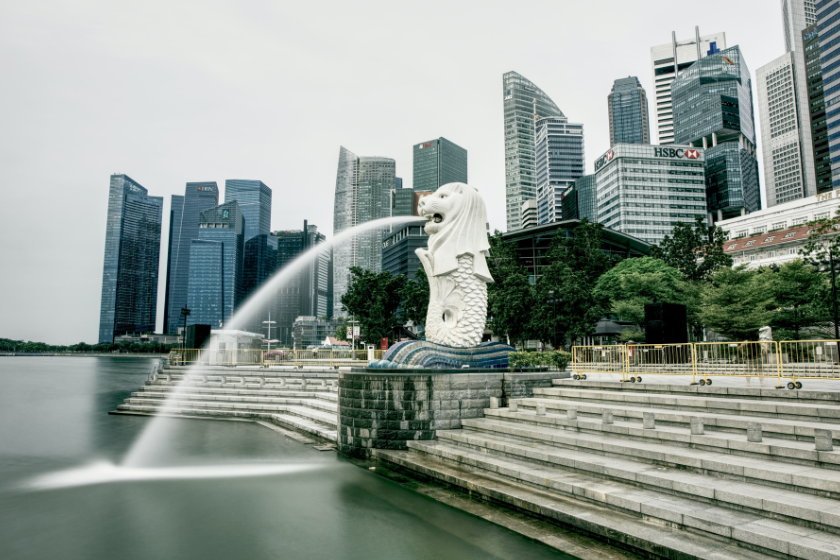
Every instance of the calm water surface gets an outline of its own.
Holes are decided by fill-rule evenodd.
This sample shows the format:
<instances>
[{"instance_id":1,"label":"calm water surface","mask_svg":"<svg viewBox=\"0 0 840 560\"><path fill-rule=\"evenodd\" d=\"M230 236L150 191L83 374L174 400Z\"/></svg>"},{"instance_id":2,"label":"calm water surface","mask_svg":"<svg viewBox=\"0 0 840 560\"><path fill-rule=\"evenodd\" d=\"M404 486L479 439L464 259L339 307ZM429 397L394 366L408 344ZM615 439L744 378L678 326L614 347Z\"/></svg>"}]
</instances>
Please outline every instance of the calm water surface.
<instances>
[{"instance_id":1,"label":"calm water surface","mask_svg":"<svg viewBox=\"0 0 840 560\"><path fill-rule=\"evenodd\" d=\"M342 460L333 452L320 452L257 424L194 420L171 420L170 436L148 460L159 467L237 463L310 465L307 471L268 476L206 480L134 481L48 490L30 490L24 485L36 476L101 461L118 463L149 419L106 414L143 383L157 360L122 358L4 358L0 358L0 558L6 560L29 559L246 559L304 558L321 559L466 559L515 558L520 560L571 558L490 523L417 494Z\"/></svg>"}]
</instances>

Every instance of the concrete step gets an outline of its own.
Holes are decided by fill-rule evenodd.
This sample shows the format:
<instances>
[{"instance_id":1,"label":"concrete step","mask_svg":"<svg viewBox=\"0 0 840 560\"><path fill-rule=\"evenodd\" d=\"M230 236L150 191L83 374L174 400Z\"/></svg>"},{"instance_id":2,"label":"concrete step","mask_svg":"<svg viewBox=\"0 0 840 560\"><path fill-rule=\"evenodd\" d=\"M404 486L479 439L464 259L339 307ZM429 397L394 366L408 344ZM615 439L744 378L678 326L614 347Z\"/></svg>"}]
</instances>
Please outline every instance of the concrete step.
<instances>
[{"instance_id":1,"label":"concrete step","mask_svg":"<svg viewBox=\"0 0 840 560\"><path fill-rule=\"evenodd\" d=\"M312 408L308 406L286 406L283 411L288 415L292 415L330 427L334 431L336 430L338 421L336 413Z\"/></svg>"},{"instance_id":2,"label":"concrete step","mask_svg":"<svg viewBox=\"0 0 840 560\"><path fill-rule=\"evenodd\" d=\"M673 524L664 524L640 513L628 514L606 507L549 492L483 471L465 468L454 461L449 461L411 449L407 451L373 450L374 457L492 501L587 532L612 544L626 548L648 558L675 558L695 560L756 560L777 557L739 547L733 543L676 528ZM772 530L774 521L767 527Z\"/></svg>"},{"instance_id":3,"label":"concrete step","mask_svg":"<svg viewBox=\"0 0 840 560\"><path fill-rule=\"evenodd\" d=\"M462 419L463 430L511 437L526 441L538 442L563 449L574 449L603 456L625 458L645 464L679 469L700 474L708 474L719 479L748 482L799 493L817 495L836 499L840 497L840 471L809 466L781 465L775 461L758 457L687 447L681 447L647 438L633 438L621 433L592 431L581 432L554 425L551 416L537 416L527 412L505 413L507 409L489 412L484 419ZM438 436L443 439L448 432L441 431ZM616 426L607 425L603 428L611 428Z\"/></svg>"},{"instance_id":4,"label":"concrete step","mask_svg":"<svg viewBox=\"0 0 840 560\"><path fill-rule=\"evenodd\" d=\"M304 417L292 414L271 414L270 421L275 424L284 428L298 431L323 438L333 442L337 442L337 433L334 425L332 429L328 428L321 422L316 422Z\"/></svg>"},{"instance_id":5,"label":"concrete step","mask_svg":"<svg viewBox=\"0 0 840 560\"><path fill-rule=\"evenodd\" d=\"M677 411L667 408L624 405L620 403L601 403L583 402L572 399L542 398L513 399L522 409L535 410L537 404L543 404L548 412L565 415L572 408L577 409L580 421L591 420L599 421L604 411L611 410L616 420L641 425L644 413L653 412L657 426L668 426L688 431L693 416L702 419L706 431L746 435L751 422L761 424L763 432L769 437L806 442L814 442L814 429L827 429L832 431L833 438L840 444L840 426L814 421L803 421L701 412L697 411Z\"/></svg>"},{"instance_id":6,"label":"concrete step","mask_svg":"<svg viewBox=\"0 0 840 560\"><path fill-rule=\"evenodd\" d=\"M153 385L141 386L140 391L147 392L171 394L177 391L195 394L220 395L265 396L269 396L293 398L315 398L319 395L335 395L335 393L331 393L320 391L300 391L289 388L284 390L278 389L239 389L233 388L211 387L204 385L198 385L182 386L178 387L170 385Z\"/></svg>"},{"instance_id":7,"label":"concrete step","mask_svg":"<svg viewBox=\"0 0 840 560\"><path fill-rule=\"evenodd\" d=\"M321 400L332 402L338 404L338 394L336 393L319 392L314 394L315 398Z\"/></svg>"},{"instance_id":8,"label":"concrete step","mask_svg":"<svg viewBox=\"0 0 840 560\"><path fill-rule=\"evenodd\" d=\"M260 383L252 381L250 379L244 383L240 382L229 382L223 383L219 381L209 381L205 382L197 381L179 381L181 380L170 381L158 380L145 382L145 386L155 386L177 388L183 387L198 388L210 388L247 389L254 390L263 389L286 390L296 390L300 391L304 386L299 380L282 381L274 380L268 380L264 383ZM305 385L305 391L334 391L338 389L328 380L313 380ZM230 376L238 378L240 376Z\"/></svg>"},{"instance_id":9,"label":"concrete step","mask_svg":"<svg viewBox=\"0 0 840 560\"><path fill-rule=\"evenodd\" d=\"M225 410L201 408L191 408L189 405L185 406L163 406L159 404L130 404L124 403L117 406L117 412L150 415L182 416L195 417L221 418L258 419L266 419L270 417L272 413L249 410Z\"/></svg>"},{"instance_id":10,"label":"concrete step","mask_svg":"<svg viewBox=\"0 0 840 560\"><path fill-rule=\"evenodd\" d=\"M134 410L130 407L146 407L163 410L176 409L205 410L217 411L217 416L222 416L229 412L233 417L239 413L286 413L304 417L333 427L337 425L337 416L336 411L330 408L331 403L317 401L313 399L309 401L301 400L299 404L281 404L238 402L225 402L172 398L168 399L132 398L126 399L125 404L118 406L118 410ZM323 407L317 409L313 406Z\"/></svg>"},{"instance_id":11,"label":"concrete step","mask_svg":"<svg viewBox=\"0 0 840 560\"><path fill-rule=\"evenodd\" d=\"M409 449L430 455L439 459L481 470L545 491L608 507L622 513L655 519L662 523L675 525L680 528L707 533L744 547L755 548L764 553L774 552L807 559L840 558L840 536L810 527L804 527L774 520L752 513L740 511L612 480L605 480L579 472L572 472L457 446L445 441L408 441Z\"/></svg>"},{"instance_id":12,"label":"concrete step","mask_svg":"<svg viewBox=\"0 0 840 560\"><path fill-rule=\"evenodd\" d=\"M647 408L674 409L683 412L698 412L815 422L840 424L840 407L828 402L824 405L804 403L790 403L785 401L765 399L743 399L727 397L649 394L629 391L591 390L558 387L534 389L534 397L540 398L602 404L626 405Z\"/></svg>"},{"instance_id":13,"label":"concrete step","mask_svg":"<svg viewBox=\"0 0 840 560\"><path fill-rule=\"evenodd\" d=\"M762 486L742 481L732 481L678 469L648 464L617 456L606 456L575 449L561 448L539 442L516 439L504 434L480 432L472 430L439 431L438 437L441 442L523 462L536 464L568 472L582 473L603 481L613 481L693 500L791 523L840 534L840 503L833 499Z\"/></svg>"},{"instance_id":14,"label":"concrete step","mask_svg":"<svg viewBox=\"0 0 840 560\"><path fill-rule=\"evenodd\" d=\"M721 398L752 399L770 399L778 401L817 404L840 404L840 383L837 391L783 390L774 389L778 378L767 378L763 389L758 385L758 381L752 381L754 387L728 387L716 385L706 386L690 385L691 377L686 376L684 384L679 385L654 382L658 376L646 376L642 373L644 383L622 383L613 381L558 379L553 380L553 385L558 387L594 390L620 391L628 393L663 394L697 396L711 396ZM807 384L808 380L802 382Z\"/></svg>"},{"instance_id":15,"label":"concrete step","mask_svg":"<svg viewBox=\"0 0 840 560\"><path fill-rule=\"evenodd\" d=\"M130 398L143 399L172 399L181 401L190 400L225 403L228 402L232 403L271 404L300 404L306 400L314 400L316 399L248 395L221 395L205 393L180 392L176 393L155 392L151 391L132 392Z\"/></svg>"}]
</instances>

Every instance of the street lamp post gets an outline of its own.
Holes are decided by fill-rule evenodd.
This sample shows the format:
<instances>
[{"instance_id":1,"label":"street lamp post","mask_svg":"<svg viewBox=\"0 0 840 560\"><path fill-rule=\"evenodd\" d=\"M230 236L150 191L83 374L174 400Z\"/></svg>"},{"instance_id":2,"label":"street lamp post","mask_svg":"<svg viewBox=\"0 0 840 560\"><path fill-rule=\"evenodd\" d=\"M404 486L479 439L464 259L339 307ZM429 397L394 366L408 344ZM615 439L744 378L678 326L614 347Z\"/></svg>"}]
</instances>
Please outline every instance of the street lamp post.
<instances>
[{"instance_id":1,"label":"street lamp post","mask_svg":"<svg viewBox=\"0 0 840 560\"><path fill-rule=\"evenodd\" d=\"M271 321L270 311L269 310L268 319L269 320L261 322L268 325L264 328L267 328L268 332L268 338L263 342L266 342L268 347L268 352L270 352L270 346L272 342L278 342L280 341L271 339L271 333L272 325L277 323L275 321Z\"/></svg>"},{"instance_id":2,"label":"street lamp post","mask_svg":"<svg viewBox=\"0 0 840 560\"><path fill-rule=\"evenodd\" d=\"M186 307L181 308L180 312L184 319L184 325L182 333L182 360L185 360L186 340L187 315L188 317L191 313L191 310Z\"/></svg>"}]
</instances>

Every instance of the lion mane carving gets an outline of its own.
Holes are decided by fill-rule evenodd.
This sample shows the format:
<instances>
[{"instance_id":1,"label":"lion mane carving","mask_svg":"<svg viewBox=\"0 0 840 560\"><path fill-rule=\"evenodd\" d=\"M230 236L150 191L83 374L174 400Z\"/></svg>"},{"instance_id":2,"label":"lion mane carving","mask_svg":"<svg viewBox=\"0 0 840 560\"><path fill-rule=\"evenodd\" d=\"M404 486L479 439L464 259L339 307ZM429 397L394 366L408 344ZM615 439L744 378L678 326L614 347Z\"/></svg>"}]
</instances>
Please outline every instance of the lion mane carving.
<instances>
[{"instance_id":1,"label":"lion mane carving","mask_svg":"<svg viewBox=\"0 0 840 560\"><path fill-rule=\"evenodd\" d=\"M490 247L487 235L487 214L484 201L475 189L463 183L450 183L440 187L437 191L420 199L418 209L419 215L427 220L424 230L429 234L428 249L417 249L416 253L424 266L430 285L430 299L425 329L427 341L454 347L474 347L480 343L485 328L487 309L487 284L493 281L486 262Z\"/></svg>"}]
</instances>

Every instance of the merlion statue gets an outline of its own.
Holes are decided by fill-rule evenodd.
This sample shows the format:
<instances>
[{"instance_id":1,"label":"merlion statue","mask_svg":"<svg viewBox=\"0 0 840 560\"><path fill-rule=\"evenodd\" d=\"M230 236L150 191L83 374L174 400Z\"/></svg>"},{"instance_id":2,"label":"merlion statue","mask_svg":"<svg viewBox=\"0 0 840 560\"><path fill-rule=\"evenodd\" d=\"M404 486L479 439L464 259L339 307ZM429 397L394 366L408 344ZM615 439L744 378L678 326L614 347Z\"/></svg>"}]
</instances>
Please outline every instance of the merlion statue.
<instances>
[{"instance_id":1,"label":"merlion statue","mask_svg":"<svg viewBox=\"0 0 840 560\"><path fill-rule=\"evenodd\" d=\"M440 187L437 191L420 199L418 210L420 216L427 219L425 230L429 236L428 249L417 249L416 253L423 264L430 284L430 299L425 329L427 340L443 345L468 348L477 346L481 341L485 326L487 310L487 284L493 281L486 262L490 247L486 230L487 214L484 201L475 189L463 183L450 183Z\"/></svg>"}]
</instances>

